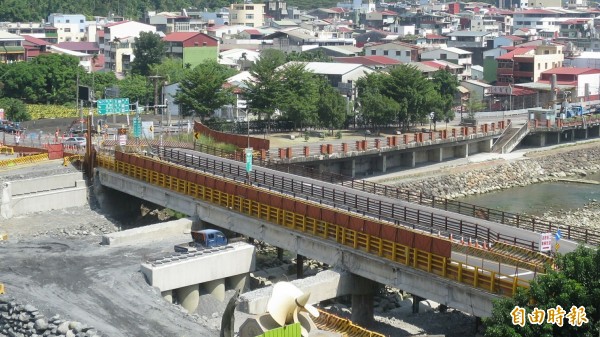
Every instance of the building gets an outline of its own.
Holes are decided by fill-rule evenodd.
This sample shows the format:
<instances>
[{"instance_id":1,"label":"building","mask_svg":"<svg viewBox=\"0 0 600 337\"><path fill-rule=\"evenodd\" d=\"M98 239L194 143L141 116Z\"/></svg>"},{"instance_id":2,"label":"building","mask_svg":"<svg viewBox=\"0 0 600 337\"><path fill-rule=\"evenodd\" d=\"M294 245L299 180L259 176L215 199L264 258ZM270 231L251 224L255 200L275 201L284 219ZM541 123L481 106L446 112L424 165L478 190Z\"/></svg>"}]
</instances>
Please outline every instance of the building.
<instances>
[{"instance_id":1,"label":"building","mask_svg":"<svg viewBox=\"0 0 600 337\"><path fill-rule=\"evenodd\" d=\"M509 52L497 58L497 80L496 85L500 86L505 85L512 85L520 83L526 83L538 81L542 72L563 66L564 57L562 45L543 43L542 45L534 46L516 47Z\"/></svg>"},{"instance_id":2,"label":"building","mask_svg":"<svg viewBox=\"0 0 600 337\"><path fill-rule=\"evenodd\" d=\"M100 49L97 43L93 42L63 42L55 45L60 48L79 52L92 55L100 53Z\"/></svg>"},{"instance_id":3,"label":"building","mask_svg":"<svg viewBox=\"0 0 600 337\"><path fill-rule=\"evenodd\" d=\"M398 65L402 64L402 62L392 58L384 56L356 56L354 57L335 57L334 60L335 62L344 63L360 64L373 69L378 70L386 68L392 68Z\"/></svg>"},{"instance_id":4,"label":"building","mask_svg":"<svg viewBox=\"0 0 600 337\"><path fill-rule=\"evenodd\" d=\"M48 16L48 23L57 29L58 38L58 42L65 42L74 41L76 42L83 41L86 34L86 23L85 16L81 14L71 14L53 13Z\"/></svg>"},{"instance_id":5,"label":"building","mask_svg":"<svg viewBox=\"0 0 600 337\"><path fill-rule=\"evenodd\" d=\"M419 61L420 48L414 45L396 41L391 42L377 43L368 43L364 45L365 56L386 56L394 59L404 63L416 62Z\"/></svg>"},{"instance_id":6,"label":"building","mask_svg":"<svg viewBox=\"0 0 600 337\"><path fill-rule=\"evenodd\" d=\"M143 23L132 21L119 21L105 26L99 42L100 49L104 57L104 68L114 72L118 75L122 75L129 70L130 64L133 60L133 46L135 38L139 36L141 32L156 32L156 27Z\"/></svg>"},{"instance_id":7,"label":"building","mask_svg":"<svg viewBox=\"0 0 600 337\"><path fill-rule=\"evenodd\" d=\"M492 36L488 32L468 31L456 31L445 35L450 38L447 42L448 47L465 48L487 48L488 38Z\"/></svg>"},{"instance_id":8,"label":"building","mask_svg":"<svg viewBox=\"0 0 600 337\"><path fill-rule=\"evenodd\" d=\"M25 40L22 44L25 50L25 60L29 61L38 56L47 52L47 47L53 44L40 39L27 35L21 35Z\"/></svg>"},{"instance_id":9,"label":"building","mask_svg":"<svg viewBox=\"0 0 600 337\"><path fill-rule=\"evenodd\" d=\"M558 32L561 22L567 21L571 19L575 19L594 18L596 15L594 11L568 10L560 8L555 8L551 9L531 9L519 11L515 11L513 18L514 30L522 28L526 28L538 31L543 31Z\"/></svg>"},{"instance_id":10,"label":"building","mask_svg":"<svg viewBox=\"0 0 600 337\"><path fill-rule=\"evenodd\" d=\"M156 27L157 31L163 32L165 34L169 34L175 32L187 32L192 31L190 23L191 19L190 17L176 13L167 12L163 12L159 13L149 12L149 17L147 23Z\"/></svg>"},{"instance_id":11,"label":"building","mask_svg":"<svg viewBox=\"0 0 600 337\"><path fill-rule=\"evenodd\" d=\"M94 68L92 62L93 55L91 55L75 51L65 49L54 46L48 46L48 52L58 54L67 55L75 57L79 60L79 65L84 68L87 73L92 72Z\"/></svg>"},{"instance_id":12,"label":"building","mask_svg":"<svg viewBox=\"0 0 600 337\"><path fill-rule=\"evenodd\" d=\"M398 13L388 10L383 11L375 11L365 14L365 24L366 26L378 29L383 29L395 23Z\"/></svg>"},{"instance_id":13,"label":"building","mask_svg":"<svg viewBox=\"0 0 600 337\"><path fill-rule=\"evenodd\" d=\"M189 65L193 68L206 60L212 60L217 61L219 50L219 41L215 38L199 32L177 32L166 35L163 40L166 44L166 55L169 57L182 60L182 65Z\"/></svg>"},{"instance_id":14,"label":"building","mask_svg":"<svg viewBox=\"0 0 600 337\"><path fill-rule=\"evenodd\" d=\"M229 8L230 18L230 25L242 25L252 27L261 27L265 25L265 4L241 3L243 4L231 4Z\"/></svg>"},{"instance_id":15,"label":"building","mask_svg":"<svg viewBox=\"0 0 600 337\"><path fill-rule=\"evenodd\" d=\"M12 23L2 22L0 25L0 31L4 31L10 33L18 35L28 35L32 37L40 39L52 44L58 43L58 38L57 29L49 24L43 23L37 23L32 22L26 23L19 23L21 22Z\"/></svg>"},{"instance_id":16,"label":"building","mask_svg":"<svg viewBox=\"0 0 600 337\"><path fill-rule=\"evenodd\" d=\"M11 63L23 61L25 60L25 49L23 46L23 42L26 40L21 36L4 31L0 31L0 63Z\"/></svg>"},{"instance_id":17,"label":"building","mask_svg":"<svg viewBox=\"0 0 600 337\"><path fill-rule=\"evenodd\" d=\"M574 92L570 92L572 102L595 100L600 99L599 91L600 85L600 69L592 68L580 68L558 67L553 69L547 70L541 73L539 83L550 83L552 76L556 75L556 84L561 85L569 85L575 88Z\"/></svg>"},{"instance_id":18,"label":"building","mask_svg":"<svg viewBox=\"0 0 600 337\"><path fill-rule=\"evenodd\" d=\"M429 50L421 52L421 61L429 61L436 60L445 61L453 63L462 67L464 69L460 75L462 79L469 79L471 76L472 54L471 52L457 48L449 47L442 47L438 49Z\"/></svg>"},{"instance_id":19,"label":"building","mask_svg":"<svg viewBox=\"0 0 600 337\"><path fill-rule=\"evenodd\" d=\"M272 1L265 1L266 6L265 8L266 12L265 14L270 17L274 20L281 20L286 19L288 15L287 6L287 5L285 1L275 0Z\"/></svg>"}]
</instances>

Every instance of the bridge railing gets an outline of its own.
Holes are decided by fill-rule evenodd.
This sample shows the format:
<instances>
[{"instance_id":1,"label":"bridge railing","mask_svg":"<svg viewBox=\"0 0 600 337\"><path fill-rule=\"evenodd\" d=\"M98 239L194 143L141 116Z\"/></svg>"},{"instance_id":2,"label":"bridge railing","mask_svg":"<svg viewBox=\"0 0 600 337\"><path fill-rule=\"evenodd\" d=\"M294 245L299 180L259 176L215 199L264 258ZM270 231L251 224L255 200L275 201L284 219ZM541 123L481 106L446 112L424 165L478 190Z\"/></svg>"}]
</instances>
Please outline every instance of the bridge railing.
<instances>
[{"instance_id":1,"label":"bridge railing","mask_svg":"<svg viewBox=\"0 0 600 337\"><path fill-rule=\"evenodd\" d=\"M161 157L185 166L206 170L213 174L231 177L244 177L253 183L260 184L264 187L294 196L308 199L337 208L345 209L378 219L419 230L434 233L443 231L446 235L452 232L455 236L489 242L497 241L509 243L535 251L538 247L537 241L525 240L521 238L497 233L484 226L471 222L438 215L432 212L399 205L392 202L383 201L349 192L318 186L283 176L277 176L263 171L261 172L254 170L248 175L243 166L220 160L193 155L189 153L173 149L163 149L160 153Z\"/></svg>"},{"instance_id":2,"label":"bridge railing","mask_svg":"<svg viewBox=\"0 0 600 337\"><path fill-rule=\"evenodd\" d=\"M298 206L303 204L305 210L310 206L317 207L324 211L329 207L310 201L293 199L283 194L261 190L235 178L227 179L202 174L195 170L151 158L132 156L123 160L102 156L98 156L98 166L175 192L255 218L263 220L289 229L336 242L341 245L366 252L373 255L473 287L504 296L512 296L519 287L528 287L528 281L514 276L505 275L474 266L397 242L383 238L384 224L380 222L379 235L372 233L373 227L366 230L356 230L349 227L353 224L352 218L361 219L364 223L377 224L370 218L360 217L355 214L329 208L332 212L339 213L350 222L344 226L294 211L284 208L287 198L293 203L292 207L295 211L303 208ZM282 201L281 206L275 207L269 202L261 202L270 198ZM210 185L195 182L200 176L211 180ZM243 190L246 195L236 192L237 187Z\"/></svg>"}]
</instances>

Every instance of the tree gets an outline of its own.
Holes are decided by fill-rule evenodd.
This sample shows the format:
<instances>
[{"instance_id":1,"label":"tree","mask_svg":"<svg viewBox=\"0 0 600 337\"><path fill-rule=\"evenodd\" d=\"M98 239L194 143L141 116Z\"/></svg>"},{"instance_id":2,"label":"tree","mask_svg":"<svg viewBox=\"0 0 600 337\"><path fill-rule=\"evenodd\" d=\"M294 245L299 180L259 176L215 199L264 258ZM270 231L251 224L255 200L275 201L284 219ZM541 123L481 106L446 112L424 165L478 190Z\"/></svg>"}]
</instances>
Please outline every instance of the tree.
<instances>
[{"instance_id":1,"label":"tree","mask_svg":"<svg viewBox=\"0 0 600 337\"><path fill-rule=\"evenodd\" d=\"M245 87L243 95L247 102L247 108L258 115L259 121L264 114L269 122L270 121L280 99L283 88L282 85L281 74L276 69L285 63L285 55L280 51L272 49L262 50L260 58L250 69L250 73L251 79L244 81Z\"/></svg>"},{"instance_id":2,"label":"tree","mask_svg":"<svg viewBox=\"0 0 600 337\"><path fill-rule=\"evenodd\" d=\"M21 100L13 98L5 98L0 98L0 108L4 109L5 113L5 119L13 121L27 121L31 119L31 117L27 111L27 107Z\"/></svg>"},{"instance_id":3,"label":"tree","mask_svg":"<svg viewBox=\"0 0 600 337\"><path fill-rule=\"evenodd\" d=\"M317 111L318 121L320 125L326 127L332 131L336 128L340 128L344 125L347 108L347 104L346 100L337 89L333 88L324 78L319 83L319 95L317 103Z\"/></svg>"},{"instance_id":4,"label":"tree","mask_svg":"<svg viewBox=\"0 0 600 337\"><path fill-rule=\"evenodd\" d=\"M211 60L200 64L187 74L181 82L179 90L174 101L182 106L182 112L184 116L194 115L202 117L208 117L212 115L215 110L225 105L235 103L235 97L232 92L231 88L224 88L223 85L227 79L235 74L235 70Z\"/></svg>"},{"instance_id":5,"label":"tree","mask_svg":"<svg viewBox=\"0 0 600 337\"><path fill-rule=\"evenodd\" d=\"M483 111L486 107L486 106L481 100L477 98L473 92L470 92L469 99L467 102L466 106L468 115L468 118L475 118L475 113L481 111Z\"/></svg>"},{"instance_id":6,"label":"tree","mask_svg":"<svg viewBox=\"0 0 600 337\"><path fill-rule=\"evenodd\" d=\"M280 70L282 81L282 91L277 106L283 113L286 118L294 122L295 126L300 125L315 124L317 120L317 107L319 80L314 73L307 71L304 64L300 63L285 64L287 65Z\"/></svg>"},{"instance_id":7,"label":"tree","mask_svg":"<svg viewBox=\"0 0 600 337\"><path fill-rule=\"evenodd\" d=\"M121 97L128 97L131 103L138 102L143 105L149 105L149 103L154 103L152 98L153 96L153 88L152 83L148 81L146 77L139 75L129 75L119 82L118 85Z\"/></svg>"},{"instance_id":8,"label":"tree","mask_svg":"<svg viewBox=\"0 0 600 337\"><path fill-rule=\"evenodd\" d=\"M367 91L363 96L361 100L362 112L365 123L369 124L374 128L379 129L379 127L387 124L394 120L397 113L400 109L400 104L390 97L385 96L378 92L372 91Z\"/></svg>"},{"instance_id":9,"label":"tree","mask_svg":"<svg viewBox=\"0 0 600 337\"><path fill-rule=\"evenodd\" d=\"M333 58L327 55L321 50L315 51L307 51L296 53L298 52L293 52L286 54L286 61L288 62L292 61L313 62L333 62Z\"/></svg>"},{"instance_id":10,"label":"tree","mask_svg":"<svg viewBox=\"0 0 600 337\"><path fill-rule=\"evenodd\" d=\"M184 78L186 74L190 72L190 69L183 67L181 59L167 58L164 58L160 64L155 64L151 66L150 73L158 75L163 77L169 84L181 82Z\"/></svg>"},{"instance_id":11,"label":"tree","mask_svg":"<svg viewBox=\"0 0 600 337\"><path fill-rule=\"evenodd\" d=\"M98 99L103 97L106 88L111 87L115 85L119 82L114 72L97 72L93 73L82 73L80 77L80 85L87 86L94 89L94 98Z\"/></svg>"},{"instance_id":12,"label":"tree","mask_svg":"<svg viewBox=\"0 0 600 337\"><path fill-rule=\"evenodd\" d=\"M434 124L438 121L448 121L453 120L455 116L453 107L454 105L454 98L458 91L459 82L457 77L446 68L442 70L435 72L432 80L436 90L440 96L440 100L438 102L438 106L435 110L436 113L433 120Z\"/></svg>"},{"instance_id":13,"label":"tree","mask_svg":"<svg viewBox=\"0 0 600 337\"><path fill-rule=\"evenodd\" d=\"M131 65L132 73L145 76L150 76L150 70L153 65L160 64L165 56L165 43L158 34L151 32L140 32L140 35L134 39L134 46L133 51L135 58Z\"/></svg>"},{"instance_id":14,"label":"tree","mask_svg":"<svg viewBox=\"0 0 600 337\"><path fill-rule=\"evenodd\" d=\"M594 337L600 335L600 312L597 308L600 304L600 250L579 246L575 251L564 255L559 255L556 261L556 270L548 269L546 275L541 275L530 283L530 289L522 289L512 298L502 299L494 303L491 317L484 319L485 337L493 337L520 336L526 337L577 336ZM511 312L517 307L525 309L526 316L536 308L540 310L556 309L559 304L566 312L562 328L545 320L539 324L531 324L527 317L524 326L513 325ZM578 327L570 324L568 318L573 306L578 307L584 307L588 322Z\"/></svg>"}]
</instances>

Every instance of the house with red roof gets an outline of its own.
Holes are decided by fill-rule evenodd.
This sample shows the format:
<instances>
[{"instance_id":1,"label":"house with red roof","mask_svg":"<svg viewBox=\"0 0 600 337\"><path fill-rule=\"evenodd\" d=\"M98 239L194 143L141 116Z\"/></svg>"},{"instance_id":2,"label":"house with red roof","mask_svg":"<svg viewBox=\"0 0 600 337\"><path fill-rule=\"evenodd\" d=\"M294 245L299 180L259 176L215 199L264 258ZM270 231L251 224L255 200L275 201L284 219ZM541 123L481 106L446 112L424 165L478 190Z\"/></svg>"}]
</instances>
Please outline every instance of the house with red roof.
<instances>
[{"instance_id":1,"label":"house with red roof","mask_svg":"<svg viewBox=\"0 0 600 337\"><path fill-rule=\"evenodd\" d=\"M596 100L600 99L599 89L600 87L600 69L592 68L559 67L542 72L539 83L551 83L553 76L556 76L556 84L562 86L571 86L575 89L571 93L572 101L589 100ZM588 91L586 94L586 87Z\"/></svg>"},{"instance_id":2,"label":"house with red roof","mask_svg":"<svg viewBox=\"0 0 600 337\"><path fill-rule=\"evenodd\" d=\"M166 55L169 57L181 60L183 65L189 64L192 68L206 60L212 60L216 61L218 59L219 45L219 40L208 35L198 32L177 32L166 35L163 39L167 46L166 51Z\"/></svg>"},{"instance_id":3,"label":"house with red roof","mask_svg":"<svg viewBox=\"0 0 600 337\"><path fill-rule=\"evenodd\" d=\"M500 86L505 85L512 85L520 83L536 82L540 77L542 72L559 67L562 67L564 60L563 46L558 44L552 44L544 43L537 46L527 46L523 47L517 46L507 53L496 58L497 64L497 78L496 85Z\"/></svg>"},{"instance_id":4,"label":"house with red roof","mask_svg":"<svg viewBox=\"0 0 600 337\"><path fill-rule=\"evenodd\" d=\"M29 61L41 54L47 53L47 47L53 44L41 39L40 39L27 35L21 35L25 39L22 43L22 45L25 50L25 60Z\"/></svg>"}]
</instances>

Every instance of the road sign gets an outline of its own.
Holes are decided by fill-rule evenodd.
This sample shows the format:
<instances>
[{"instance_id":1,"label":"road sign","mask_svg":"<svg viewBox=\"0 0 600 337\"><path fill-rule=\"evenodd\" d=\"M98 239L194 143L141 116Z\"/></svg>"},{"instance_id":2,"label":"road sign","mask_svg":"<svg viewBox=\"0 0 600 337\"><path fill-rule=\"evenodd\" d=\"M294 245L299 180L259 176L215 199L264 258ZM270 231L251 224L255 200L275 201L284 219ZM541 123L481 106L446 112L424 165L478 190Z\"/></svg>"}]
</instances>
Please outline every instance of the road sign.
<instances>
[{"instance_id":1,"label":"road sign","mask_svg":"<svg viewBox=\"0 0 600 337\"><path fill-rule=\"evenodd\" d=\"M551 246L552 233L542 233L540 237L540 252L543 252L550 251L552 247Z\"/></svg>"},{"instance_id":2,"label":"road sign","mask_svg":"<svg viewBox=\"0 0 600 337\"><path fill-rule=\"evenodd\" d=\"M560 229L558 229L555 235L555 240L558 241L562 238L562 234Z\"/></svg>"},{"instance_id":3,"label":"road sign","mask_svg":"<svg viewBox=\"0 0 600 337\"><path fill-rule=\"evenodd\" d=\"M133 134L135 138L140 138L142 134L142 124L141 117L137 116L136 115L133 119Z\"/></svg>"},{"instance_id":4,"label":"road sign","mask_svg":"<svg viewBox=\"0 0 600 337\"><path fill-rule=\"evenodd\" d=\"M129 98L118 98L114 99L101 99L97 101L98 114L103 115L129 113L130 109Z\"/></svg>"},{"instance_id":5,"label":"road sign","mask_svg":"<svg viewBox=\"0 0 600 337\"><path fill-rule=\"evenodd\" d=\"M194 133L194 137L197 141L199 138L199 133L197 132Z\"/></svg>"},{"instance_id":6,"label":"road sign","mask_svg":"<svg viewBox=\"0 0 600 337\"><path fill-rule=\"evenodd\" d=\"M252 170L252 164L253 148L246 148L246 170L247 172L251 172Z\"/></svg>"},{"instance_id":7,"label":"road sign","mask_svg":"<svg viewBox=\"0 0 600 337\"><path fill-rule=\"evenodd\" d=\"M561 244L557 243L555 245L555 250L558 251L560 247L560 245Z\"/></svg>"}]
</instances>

